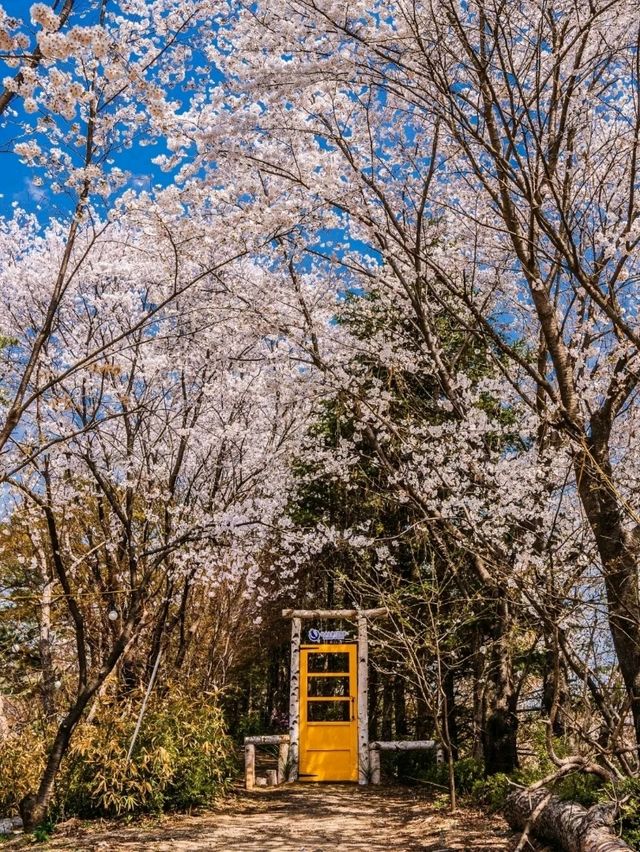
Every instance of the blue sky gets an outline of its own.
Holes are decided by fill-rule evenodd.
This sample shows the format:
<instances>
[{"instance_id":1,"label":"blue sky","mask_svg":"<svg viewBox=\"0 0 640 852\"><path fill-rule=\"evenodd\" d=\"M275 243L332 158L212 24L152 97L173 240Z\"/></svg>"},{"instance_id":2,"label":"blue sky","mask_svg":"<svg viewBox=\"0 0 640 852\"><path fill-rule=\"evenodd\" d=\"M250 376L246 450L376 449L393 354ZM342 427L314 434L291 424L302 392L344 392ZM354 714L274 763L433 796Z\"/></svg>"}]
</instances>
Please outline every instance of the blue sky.
<instances>
[{"instance_id":1,"label":"blue sky","mask_svg":"<svg viewBox=\"0 0 640 852\"><path fill-rule=\"evenodd\" d=\"M26 166L13 151L14 143L30 138L21 129L21 120L27 117L22 113L20 99L15 98L11 105L13 115L4 114L0 132L0 216L11 216L14 208L18 206L35 213L44 224L50 217L64 216L73 204L73 199L63 193L52 192L45 177L42 187L38 185L37 178L42 174L41 170ZM151 162L154 157L166 151L161 143L153 145L133 144L131 148L114 150L114 159L117 165L127 176L126 186L135 189L148 189L157 184L166 185L172 180L172 176L163 172ZM10 16L26 20L29 27L29 12L34 0L4 0L0 4ZM80 3L75 21L81 19L87 24L87 3ZM170 94L181 100L185 101L185 93L181 88ZM16 70L4 67L0 71L0 76L4 77L7 73L14 74ZM212 82L221 77L213 68L208 77ZM33 119L38 116L28 116L28 124L33 125Z\"/></svg>"}]
</instances>

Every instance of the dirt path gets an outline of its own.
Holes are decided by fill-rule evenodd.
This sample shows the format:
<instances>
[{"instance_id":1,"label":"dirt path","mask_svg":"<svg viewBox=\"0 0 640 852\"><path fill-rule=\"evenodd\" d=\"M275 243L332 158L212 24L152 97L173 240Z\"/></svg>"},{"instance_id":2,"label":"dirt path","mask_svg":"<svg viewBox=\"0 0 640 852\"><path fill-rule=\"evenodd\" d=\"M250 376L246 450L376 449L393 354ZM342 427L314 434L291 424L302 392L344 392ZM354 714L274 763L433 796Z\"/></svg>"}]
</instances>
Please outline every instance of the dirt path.
<instances>
[{"instance_id":1,"label":"dirt path","mask_svg":"<svg viewBox=\"0 0 640 852\"><path fill-rule=\"evenodd\" d=\"M512 852L516 841L501 819L465 808L455 817L440 809L424 793L395 788L359 788L351 786L312 785L288 787L232 796L217 809L197 816L171 816L156 822L125 827L102 824L89 827L78 823L61 827L67 836L56 838L40 849L80 852L191 852L263 852L327 852L357 850L421 850L425 852L452 852L456 850L484 850L488 852Z\"/></svg>"}]
</instances>

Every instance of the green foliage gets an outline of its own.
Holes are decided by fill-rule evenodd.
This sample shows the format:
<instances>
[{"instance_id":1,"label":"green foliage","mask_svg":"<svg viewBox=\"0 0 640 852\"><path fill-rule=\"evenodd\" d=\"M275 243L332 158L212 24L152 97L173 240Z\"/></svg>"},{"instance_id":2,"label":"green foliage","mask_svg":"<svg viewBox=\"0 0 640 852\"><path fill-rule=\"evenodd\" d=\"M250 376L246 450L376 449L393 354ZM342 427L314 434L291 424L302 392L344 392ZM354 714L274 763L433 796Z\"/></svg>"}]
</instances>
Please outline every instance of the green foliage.
<instances>
[{"instance_id":1,"label":"green foliage","mask_svg":"<svg viewBox=\"0 0 640 852\"><path fill-rule=\"evenodd\" d=\"M454 773L457 791L461 794L467 794L472 792L476 784L484 778L484 770L482 762L471 757L467 757L457 761L454 766Z\"/></svg>"},{"instance_id":2,"label":"green foliage","mask_svg":"<svg viewBox=\"0 0 640 852\"><path fill-rule=\"evenodd\" d=\"M246 736L253 736L265 734L264 723L261 713L255 711L246 713L239 717L234 723L232 732L235 740L241 744Z\"/></svg>"},{"instance_id":3,"label":"green foliage","mask_svg":"<svg viewBox=\"0 0 640 852\"><path fill-rule=\"evenodd\" d=\"M476 803L493 812L501 809L506 799L512 788L509 776L503 773L497 773L484 779L480 779L475 781L472 788L471 793L473 799Z\"/></svg>"},{"instance_id":4,"label":"green foliage","mask_svg":"<svg viewBox=\"0 0 640 852\"><path fill-rule=\"evenodd\" d=\"M615 787L608 785L604 789L604 797L619 803L619 832L622 838L629 844L632 849L640 849L640 778L628 778L621 782L616 783Z\"/></svg>"},{"instance_id":5,"label":"green foliage","mask_svg":"<svg viewBox=\"0 0 640 852\"><path fill-rule=\"evenodd\" d=\"M65 813L83 817L112 816L135 812L158 812L168 809L181 809L204 804L226 789L233 765L231 742L226 733L220 710L210 702L177 694L158 702L147 710L131 760L126 758L137 715L137 707L125 715L116 704L105 706L92 724L84 725L75 736L59 786L60 803Z\"/></svg>"},{"instance_id":6,"label":"green foliage","mask_svg":"<svg viewBox=\"0 0 640 852\"><path fill-rule=\"evenodd\" d=\"M387 778L393 778L404 783L420 782L432 785L436 787L447 787L447 771L446 766L436 763L433 754L427 752L416 751L412 752L381 752L381 767L383 775Z\"/></svg>"},{"instance_id":7,"label":"green foliage","mask_svg":"<svg viewBox=\"0 0 640 852\"><path fill-rule=\"evenodd\" d=\"M38 843L45 843L50 840L54 830L55 825L51 819L48 819L36 827L35 828L32 833L33 840Z\"/></svg>"},{"instance_id":8,"label":"green foliage","mask_svg":"<svg viewBox=\"0 0 640 852\"><path fill-rule=\"evenodd\" d=\"M405 782L417 782L440 788L448 788L448 767L446 763L438 763L432 752L382 752L382 769L386 777L393 777ZM482 762L470 757L459 759L454 765L454 775L457 794L464 795L471 793L476 783L483 778L483 767Z\"/></svg>"},{"instance_id":9,"label":"green foliage","mask_svg":"<svg viewBox=\"0 0 640 852\"><path fill-rule=\"evenodd\" d=\"M602 800L602 796L603 788L602 781L594 776L582 773L574 773L558 783L555 788L555 794L561 799L578 803L588 808Z\"/></svg>"},{"instance_id":10,"label":"green foliage","mask_svg":"<svg viewBox=\"0 0 640 852\"><path fill-rule=\"evenodd\" d=\"M171 809L181 810L207 803L226 790L235 767L233 745L225 730L222 713L213 701L174 693L152 700L143 721L131 761L126 760L139 709L140 703L111 701L104 704L91 722L85 722L77 728L58 780L52 813L56 816L106 817L139 812L158 812ZM44 738L35 726L8 738L0 751L0 813L14 813L21 798L35 789L44 764L45 748Z\"/></svg>"}]
</instances>

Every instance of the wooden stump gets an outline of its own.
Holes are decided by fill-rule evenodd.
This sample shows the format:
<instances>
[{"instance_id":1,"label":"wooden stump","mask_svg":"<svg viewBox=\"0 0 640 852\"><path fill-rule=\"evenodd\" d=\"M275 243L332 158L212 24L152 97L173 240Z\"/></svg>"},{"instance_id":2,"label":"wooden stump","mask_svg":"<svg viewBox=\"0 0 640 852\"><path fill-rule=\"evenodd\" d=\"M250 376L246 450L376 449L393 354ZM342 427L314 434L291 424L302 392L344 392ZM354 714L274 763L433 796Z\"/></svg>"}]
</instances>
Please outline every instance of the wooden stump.
<instances>
[{"instance_id":1,"label":"wooden stump","mask_svg":"<svg viewBox=\"0 0 640 852\"><path fill-rule=\"evenodd\" d=\"M278 777L277 770L270 769L266 771L266 781L268 787L277 786L278 782Z\"/></svg>"}]
</instances>

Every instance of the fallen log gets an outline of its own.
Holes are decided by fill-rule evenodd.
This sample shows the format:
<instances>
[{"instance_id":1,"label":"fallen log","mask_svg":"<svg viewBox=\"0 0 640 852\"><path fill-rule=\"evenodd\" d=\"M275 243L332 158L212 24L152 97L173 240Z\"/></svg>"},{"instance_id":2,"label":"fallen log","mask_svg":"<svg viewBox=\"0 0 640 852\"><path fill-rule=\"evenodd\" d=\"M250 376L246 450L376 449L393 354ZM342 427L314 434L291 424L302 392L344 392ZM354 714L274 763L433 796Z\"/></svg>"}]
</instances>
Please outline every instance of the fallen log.
<instances>
[{"instance_id":1,"label":"fallen log","mask_svg":"<svg viewBox=\"0 0 640 852\"><path fill-rule=\"evenodd\" d=\"M543 787L533 790L520 790L508 796L503 811L508 824L515 830L526 831L539 840L553 844L553 848L567 852L631 852L631 847L615 835L613 827L613 810L607 805L597 805L589 809L575 803L563 801Z\"/></svg>"}]
</instances>

